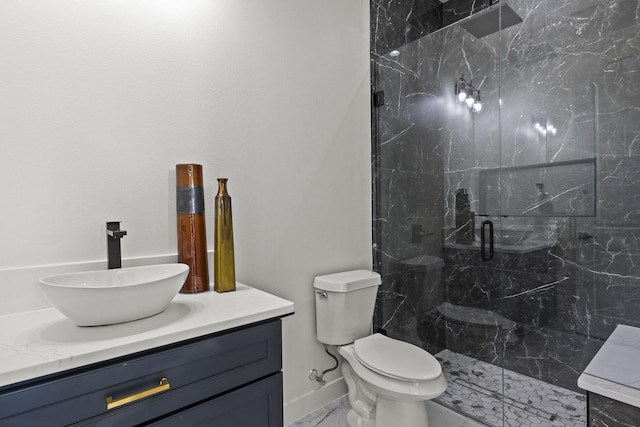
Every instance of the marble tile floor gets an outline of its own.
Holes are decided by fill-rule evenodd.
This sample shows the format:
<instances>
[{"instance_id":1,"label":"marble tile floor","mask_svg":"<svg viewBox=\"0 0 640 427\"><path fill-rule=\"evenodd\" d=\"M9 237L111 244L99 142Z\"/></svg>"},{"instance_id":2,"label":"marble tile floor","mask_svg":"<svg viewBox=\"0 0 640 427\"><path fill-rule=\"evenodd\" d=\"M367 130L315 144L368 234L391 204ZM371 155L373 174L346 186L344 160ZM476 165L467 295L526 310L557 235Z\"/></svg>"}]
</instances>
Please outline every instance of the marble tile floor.
<instances>
[{"instance_id":1,"label":"marble tile floor","mask_svg":"<svg viewBox=\"0 0 640 427\"><path fill-rule=\"evenodd\" d=\"M349 403L346 395L341 398L295 422L286 427L347 427L346 420L346 415L349 409ZM427 406L430 427L486 427L486 425L477 422L457 413L450 409L436 403L428 402ZM403 427L401 426L392 426L395 427Z\"/></svg>"},{"instance_id":2,"label":"marble tile floor","mask_svg":"<svg viewBox=\"0 0 640 427\"><path fill-rule=\"evenodd\" d=\"M501 368L445 349L436 355L442 366L448 381L448 391L434 402L427 402L431 427L502 427L502 395L503 389ZM586 427L586 398L582 395L505 369L504 394L504 426L561 427ZM289 425L288 427L346 427L346 415L350 407L346 395L324 407Z\"/></svg>"},{"instance_id":3,"label":"marble tile floor","mask_svg":"<svg viewBox=\"0 0 640 427\"><path fill-rule=\"evenodd\" d=\"M350 408L347 395L346 395L311 413L299 420L287 426L288 427L347 427L346 420L347 413Z\"/></svg>"},{"instance_id":4,"label":"marble tile floor","mask_svg":"<svg viewBox=\"0 0 640 427\"><path fill-rule=\"evenodd\" d=\"M504 426L563 427L586 427L586 396L509 370L504 370L504 385L502 381L502 368L449 350L445 350L435 355L440 362L448 382L448 388L445 394L434 400L442 405L449 407L489 426L502 426L502 414L504 410ZM504 393L504 406L502 401Z\"/></svg>"}]
</instances>

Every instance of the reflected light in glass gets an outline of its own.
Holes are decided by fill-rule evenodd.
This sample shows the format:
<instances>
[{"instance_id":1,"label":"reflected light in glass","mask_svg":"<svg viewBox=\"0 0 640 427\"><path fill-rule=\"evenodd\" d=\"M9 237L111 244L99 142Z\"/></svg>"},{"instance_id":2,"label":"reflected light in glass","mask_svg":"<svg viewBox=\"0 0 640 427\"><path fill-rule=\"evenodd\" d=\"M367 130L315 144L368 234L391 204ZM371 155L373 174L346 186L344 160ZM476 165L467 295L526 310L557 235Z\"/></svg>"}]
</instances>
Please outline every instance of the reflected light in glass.
<instances>
[{"instance_id":1,"label":"reflected light in glass","mask_svg":"<svg viewBox=\"0 0 640 427\"><path fill-rule=\"evenodd\" d=\"M465 100L466 103L469 108L471 108L475 102L473 96L468 96Z\"/></svg>"}]
</instances>

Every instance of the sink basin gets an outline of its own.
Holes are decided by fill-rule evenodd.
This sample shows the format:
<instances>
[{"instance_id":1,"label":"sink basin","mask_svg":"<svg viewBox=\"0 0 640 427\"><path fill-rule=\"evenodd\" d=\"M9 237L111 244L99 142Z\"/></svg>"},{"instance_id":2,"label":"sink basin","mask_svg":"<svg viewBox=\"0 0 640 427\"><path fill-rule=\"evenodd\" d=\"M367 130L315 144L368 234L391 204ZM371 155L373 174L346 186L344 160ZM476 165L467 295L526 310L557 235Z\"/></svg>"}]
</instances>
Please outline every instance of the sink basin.
<instances>
[{"instance_id":1,"label":"sink basin","mask_svg":"<svg viewBox=\"0 0 640 427\"><path fill-rule=\"evenodd\" d=\"M511 229L507 228L502 230L497 230L496 235L496 243L504 245L515 245L520 244L529 239L532 234L532 230L522 229Z\"/></svg>"},{"instance_id":2,"label":"sink basin","mask_svg":"<svg viewBox=\"0 0 640 427\"><path fill-rule=\"evenodd\" d=\"M183 286L190 268L184 264L175 263L105 270L72 273L49 276L39 279L42 291L50 303L78 326L99 326L131 321L155 315L163 311Z\"/></svg>"}]
</instances>

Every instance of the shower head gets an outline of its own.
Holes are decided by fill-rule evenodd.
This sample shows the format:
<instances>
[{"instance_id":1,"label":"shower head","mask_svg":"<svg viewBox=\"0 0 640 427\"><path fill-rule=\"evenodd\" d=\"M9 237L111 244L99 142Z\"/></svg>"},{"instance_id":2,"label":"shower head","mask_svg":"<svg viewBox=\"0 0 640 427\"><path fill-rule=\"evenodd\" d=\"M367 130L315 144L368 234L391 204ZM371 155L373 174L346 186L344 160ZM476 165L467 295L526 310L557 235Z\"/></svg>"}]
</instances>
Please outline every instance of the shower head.
<instances>
[{"instance_id":1,"label":"shower head","mask_svg":"<svg viewBox=\"0 0 640 427\"><path fill-rule=\"evenodd\" d=\"M522 22L522 18L507 4L502 2L494 6L485 9L462 20L459 24L477 38L481 38ZM500 16L502 21L500 26Z\"/></svg>"}]
</instances>

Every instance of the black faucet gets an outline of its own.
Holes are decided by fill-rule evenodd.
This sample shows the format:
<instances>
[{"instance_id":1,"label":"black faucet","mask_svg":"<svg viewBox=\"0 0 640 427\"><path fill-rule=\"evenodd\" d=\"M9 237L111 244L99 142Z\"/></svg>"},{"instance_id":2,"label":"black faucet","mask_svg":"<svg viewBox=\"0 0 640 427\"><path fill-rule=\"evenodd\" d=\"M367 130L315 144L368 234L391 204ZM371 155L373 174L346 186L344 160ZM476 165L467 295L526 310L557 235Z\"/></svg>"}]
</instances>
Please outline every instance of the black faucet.
<instances>
[{"instance_id":1,"label":"black faucet","mask_svg":"<svg viewBox=\"0 0 640 427\"><path fill-rule=\"evenodd\" d=\"M108 269L121 268L121 248L120 239L128 234L125 230L120 230L120 221L106 222L106 227L108 255Z\"/></svg>"}]
</instances>

